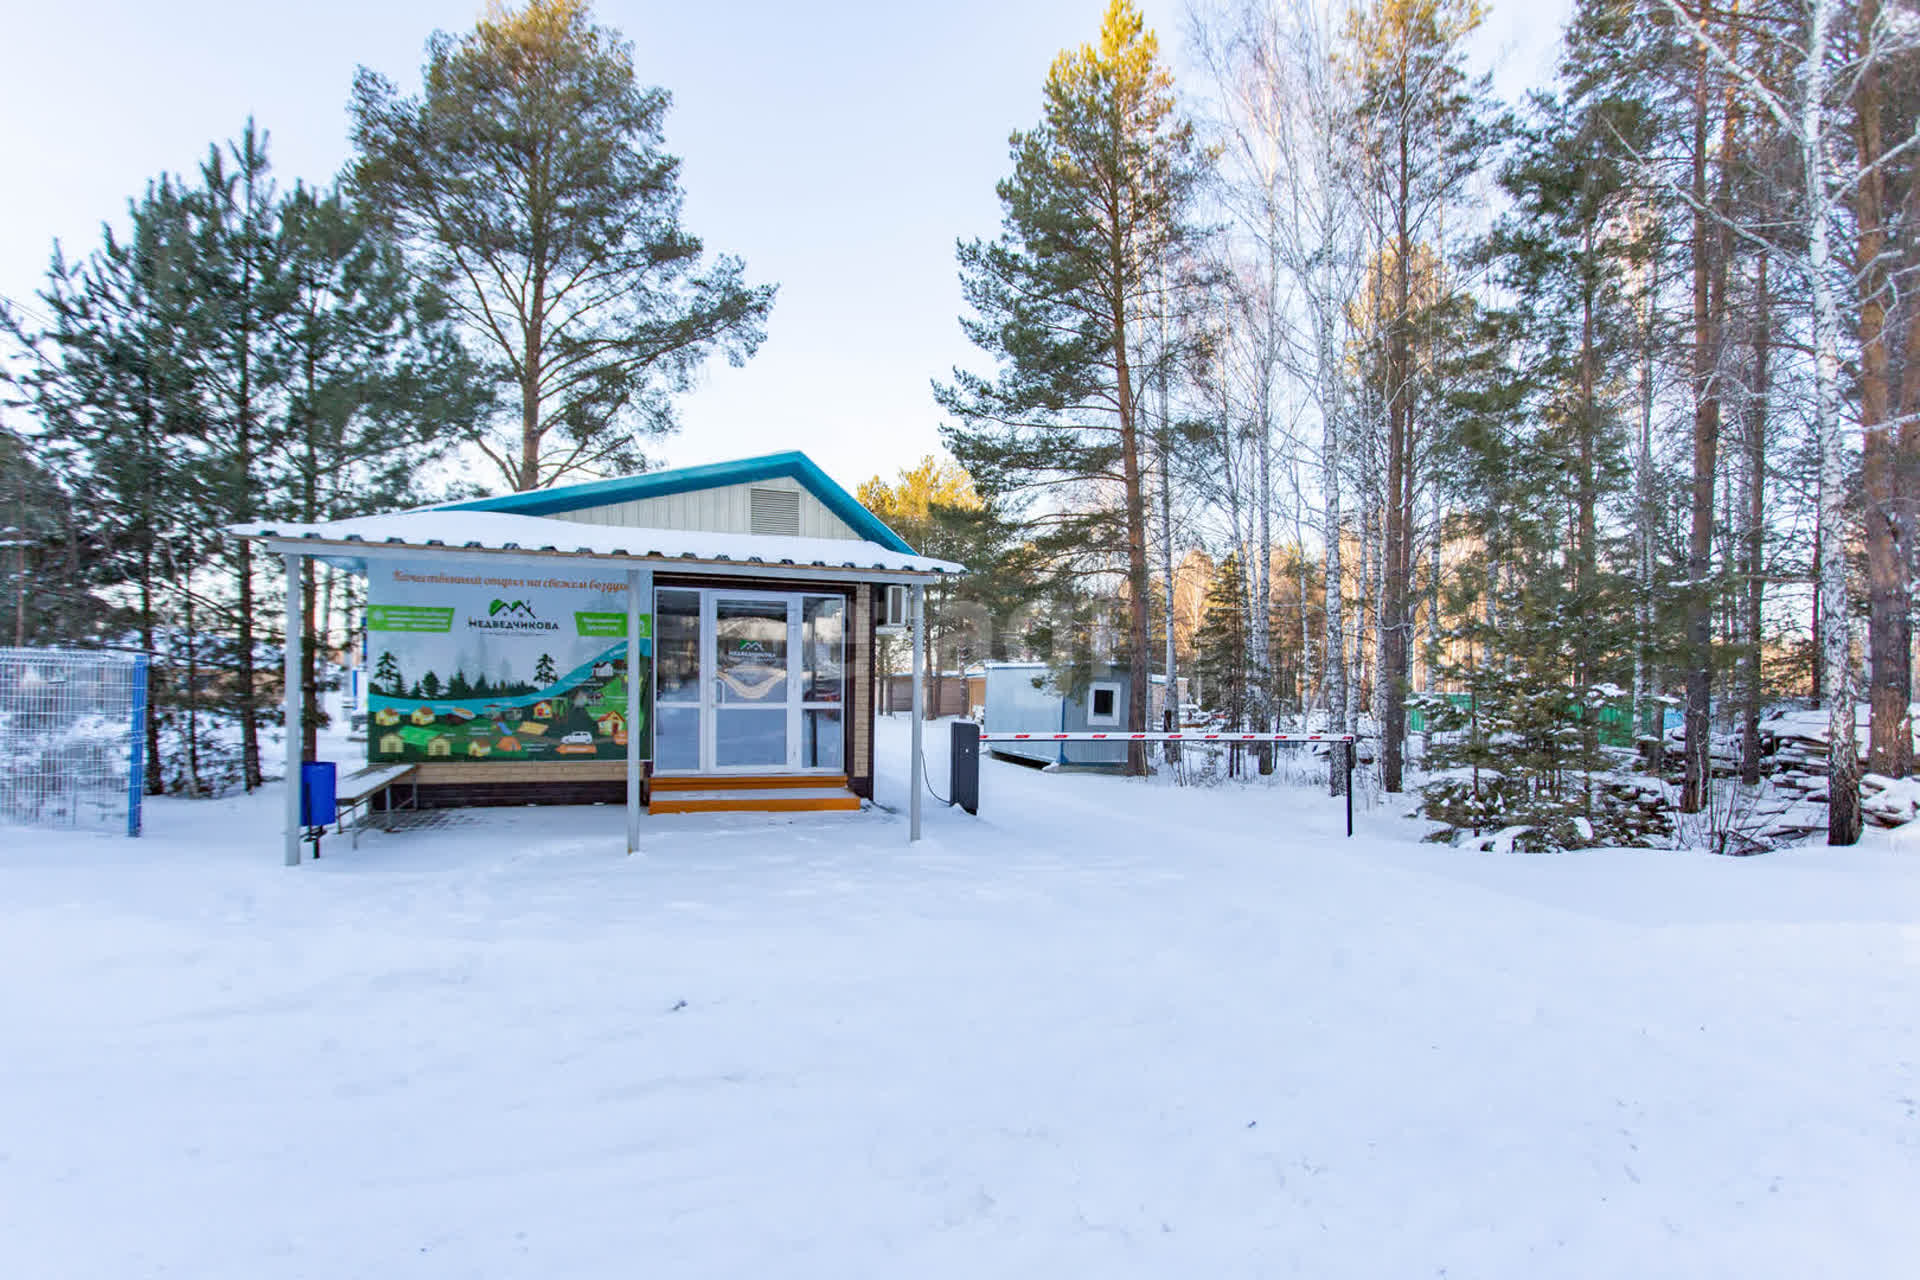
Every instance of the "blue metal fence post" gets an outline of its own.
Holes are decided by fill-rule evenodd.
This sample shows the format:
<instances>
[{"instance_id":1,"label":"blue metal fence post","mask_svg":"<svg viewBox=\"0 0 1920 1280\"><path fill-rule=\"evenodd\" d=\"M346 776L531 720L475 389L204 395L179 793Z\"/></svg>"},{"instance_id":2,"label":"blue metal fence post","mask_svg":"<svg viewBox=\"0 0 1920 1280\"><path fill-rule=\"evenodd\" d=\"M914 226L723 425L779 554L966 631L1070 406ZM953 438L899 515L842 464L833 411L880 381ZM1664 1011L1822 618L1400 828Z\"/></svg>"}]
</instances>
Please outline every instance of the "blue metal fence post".
<instances>
[{"instance_id":1,"label":"blue metal fence post","mask_svg":"<svg viewBox=\"0 0 1920 1280\"><path fill-rule=\"evenodd\" d=\"M148 684L150 656L144 653L136 656L131 675L129 726L131 745L129 753L127 831L128 837L137 837L142 833L145 760L145 733L148 710Z\"/></svg>"}]
</instances>

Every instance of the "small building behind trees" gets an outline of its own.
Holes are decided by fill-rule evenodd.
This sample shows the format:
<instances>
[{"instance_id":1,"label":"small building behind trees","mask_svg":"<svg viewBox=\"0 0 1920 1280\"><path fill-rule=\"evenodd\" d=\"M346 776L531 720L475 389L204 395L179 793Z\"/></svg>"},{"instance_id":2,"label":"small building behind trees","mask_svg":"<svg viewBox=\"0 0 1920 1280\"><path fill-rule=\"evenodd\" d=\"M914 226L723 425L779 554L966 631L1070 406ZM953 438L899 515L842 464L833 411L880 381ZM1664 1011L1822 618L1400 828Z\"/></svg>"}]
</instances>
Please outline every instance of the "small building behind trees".
<instances>
[{"instance_id":1,"label":"small building behind trees","mask_svg":"<svg viewBox=\"0 0 1920 1280\"><path fill-rule=\"evenodd\" d=\"M1126 665L1099 662L1086 669L1084 682L1065 681L1047 662L993 662L985 665L983 727L988 733L1126 732L1132 675ZM990 750L998 756L1045 764L1125 768L1129 751L1125 743L1035 741L990 742ZM1150 676L1149 701L1150 728L1160 728L1167 705L1165 676Z\"/></svg>"}]
</instances>

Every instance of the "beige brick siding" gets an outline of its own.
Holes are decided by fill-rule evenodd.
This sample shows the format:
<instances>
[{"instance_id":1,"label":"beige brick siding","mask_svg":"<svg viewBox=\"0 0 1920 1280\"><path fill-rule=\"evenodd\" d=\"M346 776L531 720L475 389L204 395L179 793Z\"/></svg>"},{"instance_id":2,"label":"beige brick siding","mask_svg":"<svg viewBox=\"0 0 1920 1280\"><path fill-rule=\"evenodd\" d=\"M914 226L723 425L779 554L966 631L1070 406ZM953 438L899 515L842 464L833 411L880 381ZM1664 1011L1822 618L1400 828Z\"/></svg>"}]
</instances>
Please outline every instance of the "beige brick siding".
<instances>
[{"instance_id":1,"label":"beige brick siding","mask_svg":"<svg viewBox=\"0 0 1920 1280\"><path fill-rule=\"evenodd\" d=\"M852 624L849 638L852 656L849 685L849 713L852 729L851 759L848 764L848 777L869 779L867 790L870 798L873 773L873 714L872 693L873 639L872 633L874 588L868 583L855 586Z\"/></svg>"}]
</instances>

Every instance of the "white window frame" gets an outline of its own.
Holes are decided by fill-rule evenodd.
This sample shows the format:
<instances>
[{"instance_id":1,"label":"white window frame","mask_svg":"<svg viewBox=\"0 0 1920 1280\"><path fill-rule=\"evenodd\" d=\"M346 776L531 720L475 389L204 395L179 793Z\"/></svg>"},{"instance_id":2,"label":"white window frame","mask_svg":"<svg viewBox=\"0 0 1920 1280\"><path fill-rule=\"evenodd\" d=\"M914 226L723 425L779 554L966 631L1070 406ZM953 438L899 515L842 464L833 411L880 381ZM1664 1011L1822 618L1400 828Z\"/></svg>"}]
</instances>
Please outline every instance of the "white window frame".
<instances>
[{"instance_id":1,"label":"white window frame","mask_svg":"<svg viewBox=\"0 0 1920 1280\"><path fill-rule=\"evenodd\" d=\"M1117 682L1093 682L1088 686L1087 703L1087 723L1091 726L1118 726L1121 721L1120 694L1122 686ZM1096 692L1105 691L1112 693L1112 711L1104 716L1097 714L1094 709Z\"/></svg>"},{"instance_id":2,"label":"white window frame","mask_svg":"<svg viewBox=\"0 0 1920 1280\"><path fill-rule=\"evenodd\" d=\"M699 596L697 659L699 679L697 699L655 700L655 727L660 705L697 708L699 719L695 765L692 769L656 770L658 776L716 776L728 774L785 773L840 775L846 772L851 751L851 723L848 699L854 639L849 622L852 615L852 599L843 592L814 590L788 592L714 587L695 587L656 583L654 613L660 616L659 597L667 591L691 592ZM726 714L716 697L714 675L719 671L717 649L717 601L784 602L787 620L788 672L785 705L787 716L787 758L784 765L718 765L717 758L719 716ZM833 701L803 700L801 685L803 660L804 602L815 597L841 601L842 633L839 699ZM835 710L840 713L843 738L841 767L801 765L802 719L805 710ZM654 689L658 690L659 645L653 646Z\"/></svg>"}]
</instances>

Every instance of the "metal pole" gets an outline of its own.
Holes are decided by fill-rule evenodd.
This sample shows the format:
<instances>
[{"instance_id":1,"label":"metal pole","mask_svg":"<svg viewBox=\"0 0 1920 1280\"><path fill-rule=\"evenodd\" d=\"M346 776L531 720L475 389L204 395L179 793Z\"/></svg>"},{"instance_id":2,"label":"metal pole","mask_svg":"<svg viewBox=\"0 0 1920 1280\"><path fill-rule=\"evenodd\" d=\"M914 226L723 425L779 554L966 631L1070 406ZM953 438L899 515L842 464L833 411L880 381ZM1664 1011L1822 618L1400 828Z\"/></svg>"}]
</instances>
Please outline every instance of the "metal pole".
<instances>
[{"instance_id":1,"label":"metal pole","mask_svg":"<svg viewBox=\"0 0 1920 1280\"><path fill-rule=\"evenodd\" d=\"M626 671L627 711L626 784L627 854L638 853L640 838L640 796L642 745L642 710L641 687L646 665L641 653L642 617L650 615L651 573L630 569L627 574L628 589Z\"/></svg>"},{"instance_id":2,"label":"metal pole","mask_svg":"<svg viewBox=\"0 0 1920 1280\"><path fill-rule=\"evenodd\" d=\"M127 835L135 838L142 832L142 809L146 768L145 753L150 655L143 653L137 655L131 674L131 703L129 719L131 734L129 761Z\"/></svg>"},{"instance_id":3,"label":"metal pole","mask_svg":"<svg viewBox=\"0 0 1920 1280\"><path fill-rule=\"evenodd\" d=\"M1353 776L1356 742L1349 740L1344 745L1343 756L1346 823L1346 836L1350 839L1353 833Z\"/></svg>"},{"instance_id":4,"label":"metal pole","mask_svg":"<svg viewBox=\"0 0 1920 1280\"><path fill-rule=\"evenodd\" d=\"M912 714L910 780L911 794L909 803L910 825L910 844L921 839L921 797L924 784L922 755L925 693L923 675L925 640L924 609L925 585L916 583L911 591L911 619L913 644L912 675Z\"/></svg>"},{"instance_id":5,"label":"metal pole","mask_svg":"<svg viewBox=\"0 0 1920 1280\"><path fill-rule=\"evenodd\" d=\"M302 555L292 552L282 553L287 575L286 636L284 651L286 778L284 863L290 867L301 865L301 775L304 716L302 680L302 654L304 627L302 581Z\"/></svg>"},{"instance_id":6,"label":"metal pole","mask_svg":"<svg viewBox=\"0 0 1920 1280\"><path fill-rule=\"evenodd\" d=\"M27 580L27 543L23 540L16 544L15 568L16 572L15 627L15 647L24 647L26 634L24 620Z\"/></svg>"},{"instance_id":7,"label":"metal pole","mask_svg":"<svg viewBox=\"0 0 1920 1280\"><path fill-rule=\"evenodd\" d=\"M639 569L631 568L626 573L626 852L639 853Z\"/></svg>"}]
</instances>

